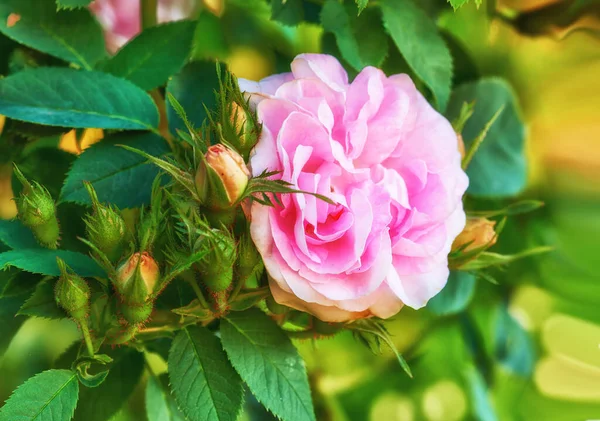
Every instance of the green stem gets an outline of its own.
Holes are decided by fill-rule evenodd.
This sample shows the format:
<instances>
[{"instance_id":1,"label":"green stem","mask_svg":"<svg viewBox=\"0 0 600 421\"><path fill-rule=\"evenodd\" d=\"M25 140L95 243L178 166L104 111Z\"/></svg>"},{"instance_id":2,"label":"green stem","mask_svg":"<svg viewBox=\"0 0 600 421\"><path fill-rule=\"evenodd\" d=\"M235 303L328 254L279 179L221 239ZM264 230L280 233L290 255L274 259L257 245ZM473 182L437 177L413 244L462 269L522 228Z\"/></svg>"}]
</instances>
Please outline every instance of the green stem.
<instances>
[{"instance_id":1,"label":"green stem","mask_svg":"<svg viewBox=\"0 0 600 421\"><path fill-rule=\"evenodd\" d=\"M200 303L204 308L209 309L210 307L201 290L197 283L197 281L193 280L194 281L189 281L190 286L191 286L195 293Z\"/></svg>"},{"instance_id":2,"label":"green stem","mask_svg":"<svg viewBox=\"0 0 600 421\"><path fill-rule=\"evenodd\" d=\"M141 16L142 28L145 29L157 25L157 14L158 0L142 0L141 5Z\"/></svg>"},{"instance_id":3,"label":"green stem","mask_svg":"<svg viewBox=\"0 0 600 421\"><path fill-rule=\"evenodd\" d=\"M87 350L90 356L94 356L95 352L88 326L86 321L84 321L80 323L80 327L83 334L83 335Z\"/></svg>"}]
</instances>

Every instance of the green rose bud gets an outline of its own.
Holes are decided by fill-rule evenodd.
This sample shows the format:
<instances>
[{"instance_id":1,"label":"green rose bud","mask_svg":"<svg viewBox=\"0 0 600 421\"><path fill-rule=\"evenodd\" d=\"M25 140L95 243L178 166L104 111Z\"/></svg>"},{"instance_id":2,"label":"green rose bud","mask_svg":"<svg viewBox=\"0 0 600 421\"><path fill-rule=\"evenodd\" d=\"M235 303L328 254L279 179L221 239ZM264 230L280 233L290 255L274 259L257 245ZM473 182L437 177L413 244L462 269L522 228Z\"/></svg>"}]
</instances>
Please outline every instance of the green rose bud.
<instances>
[{"instance_id":1,"label":"green rose bud","mask_svg":"<svg viewBox=\"0 0 600 421\"><path fill-rule=\"evenodd\" d=\"M230 109L230 113L229 118L233 133L232 139L227 139L229 143L235 145L245 158L247 158L252 148L256 145L259 131L255 123L253 118L249 117L248 112L241 106L237 103L233 102Z\"/></svg>"},{"instance_id":2,"label":"green rose bud","mask_svg":"<svg viewBox=\"0 0 600 421\"><path fill-rule=\"evenodd\" d=\"M249 234L248 233L244 233L241 238L238 249L239 249L238 266L238 274L240 278L244 279L244 280L250 276L260 261L260 256Z\"/></svg>"},{"instance_id":3,"label":"green rose bud","mask_svg":"<svg viewBox=\"0 0 600 421\"><path fill-rule=\"evenodd\" d=\"M160 270L157 263L146 251L142 253L135 253L124 263L119 268L117 272L117 278L114 283L115 287L123 302L132 306L143 306L154 291L160 278Z\"/></svg>"},{"instance_id":4,"label":"green rose bud","mask_svg":"<svg viewBox=\"0 0 600 421\"><path fill-rule=\"evenodd\" d=\"M198 167L195 179L196 188L201 199L202 205L212 210L225 210L230 208L241 197L245 190L250 177L250 173L243 159L239 154L223 144L218 144L210 147L204 158Z\"/></svg>"},{"instance_id":5,"label":"green rose bud","mask_svg":"<svg viewBox=\"0 0 600 421\"><path fill-rule=\"evenodd\" d=\"M99 202L97 195L91 184L86 181L84 184L91 198L94 212L85 219L86 227L86 235L89 241L97 247L112 262L118 261L122 256L127 240L125 222L119 213L111 207L103 205Z\"/></svg>"},{"instance_id":6,"label":"green rose bud","mask_svg":"<svg viewBox=\"0 0 600 421\"><path fill-rule=\"evenodd\" d=\"M233 238L225 234L217 234L207 246L212 248L204 259L197 263L197 267L201 275L202 280L209 290L213 292L222 292L228 289L233 280L233 268L236 260L237 252L235 243Z\"/></svg>"},{"instance_id":7,"label":"green rose bud","mask_svg":"<svg viewBox=\"0 0 600 421\"><path fill-rule=\"evenodd\" d=\"M37 239L42 246L52 249L56 249L60 238L60 231L56 213L55 203L47 189L36 182L30 183L15 165L14 171L16 176L23 186L21 194L16 200L18 213L18 217L24 225L30 228Z\"/></svg>"},{"instance_id":8,"label":"green rose bud","mask_svg":"<svg viewBox=\"0 0 600 421\"><path fill-rule=\"evenodd\" d=\"M57 304L61 307L73 318L79 321L84 320L88 316L90 308L89 300L90 298L90 290L85 280L73 273L69 273L66 263L61 259L57 257L57 262L61 275L55 287L55 299Z\"/></svg>"},{"instance_id":9,"label":"green rose bud","mask_svg":"<svg viewBox=\"0 0 600 421\"><path fill-rule=\"evenodd\" d=\"M154 307L154 303L150 301L140 305L127 305L125 302L121 307L121 313L123 317L129 324L136 325L145 323L149 319Z\"/></svg>"}]
</instances>

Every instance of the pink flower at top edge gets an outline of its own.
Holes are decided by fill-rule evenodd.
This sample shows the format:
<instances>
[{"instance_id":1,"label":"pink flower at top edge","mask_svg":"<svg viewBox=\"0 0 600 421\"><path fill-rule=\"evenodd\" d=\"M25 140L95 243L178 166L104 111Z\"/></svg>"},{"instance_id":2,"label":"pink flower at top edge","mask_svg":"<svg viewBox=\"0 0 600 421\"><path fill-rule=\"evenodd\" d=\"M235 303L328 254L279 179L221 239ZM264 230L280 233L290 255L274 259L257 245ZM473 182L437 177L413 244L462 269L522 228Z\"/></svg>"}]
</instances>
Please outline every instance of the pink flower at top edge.
<instances>
[{"instance_id":1,"label":"pink flower at top edge","mask_svg":"<svg viewBox=\"0 0 600 421\"><path fill-rule=\"evenodd\" d=\"M95 0L90 6L90 10L95 15L105 31L105 35L107 50L112 54L122 47L128 41L140 32L141 27L140 6L140 0ZM161 23L185 19L191 15L195 9L195 0L159 0L157 14L158 22Z\"/></svg>"}]
</instances>

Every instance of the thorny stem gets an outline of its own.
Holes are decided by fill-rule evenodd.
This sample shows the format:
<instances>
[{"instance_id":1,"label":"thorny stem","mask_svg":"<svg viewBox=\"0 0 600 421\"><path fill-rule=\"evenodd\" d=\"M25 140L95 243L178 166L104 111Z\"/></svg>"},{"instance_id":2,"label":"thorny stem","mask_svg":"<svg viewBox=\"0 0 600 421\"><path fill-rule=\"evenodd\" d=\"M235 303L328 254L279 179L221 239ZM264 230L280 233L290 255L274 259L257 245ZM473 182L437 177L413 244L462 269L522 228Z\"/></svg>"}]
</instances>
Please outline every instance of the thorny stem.
<instances>
[{"instance_id":1,"label":"thorny stem","mask_svg":"<svg viewBox=\"0 0 600 421\"><path fill-rule=\"evenodd\" d=\"M89 355L93 357L95 353L94 348L89 330L88 326L86 321L82 321L81 323L80 321L80 326Z\"/></svg>"}]
</instances>

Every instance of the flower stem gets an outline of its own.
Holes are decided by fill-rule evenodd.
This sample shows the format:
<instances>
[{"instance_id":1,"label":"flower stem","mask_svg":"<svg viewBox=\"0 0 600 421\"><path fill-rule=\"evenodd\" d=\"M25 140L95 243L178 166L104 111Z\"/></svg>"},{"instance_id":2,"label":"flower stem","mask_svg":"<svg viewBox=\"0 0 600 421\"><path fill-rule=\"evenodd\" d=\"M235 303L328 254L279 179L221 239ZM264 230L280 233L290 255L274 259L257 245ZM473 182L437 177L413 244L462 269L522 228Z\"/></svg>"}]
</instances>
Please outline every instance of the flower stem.
<instances>
[{"instance_id":1,"label":"flower stem","mask_svg":"<svg viewBox=\"0 0 600 421\"><path fill-rule=\"evenodd\" d=\"M87 323L85 320L80 323L80 327L83 335L87 350L90 356L94 356L95 353L93 344Z\"/></svg>"},{"instance_id":2,"label":"flower stem","mask_svg":"<svg viewBox=\"0 0 600 421\"><path fill-rule=\"evenodd\" d=\"M141 18L142 28L145 29L157 25L157 14L158 0L142 0L141 5Z\"/></svg>"},{"instance_id":3,"label":"flower stem","mask_svg":"<svg viewBox=\"0 0 600 421\"><path fill-rule=\"evenodd\" d=\"M204 308L209 309L210 307L202 292L197 283L197 281L193 280L194 281L189 281L190 286L191 286L195 293L200 303Z\"/></svg>"}]
</instances>

